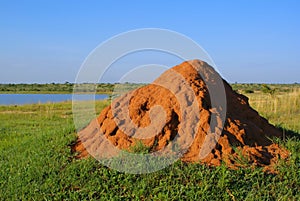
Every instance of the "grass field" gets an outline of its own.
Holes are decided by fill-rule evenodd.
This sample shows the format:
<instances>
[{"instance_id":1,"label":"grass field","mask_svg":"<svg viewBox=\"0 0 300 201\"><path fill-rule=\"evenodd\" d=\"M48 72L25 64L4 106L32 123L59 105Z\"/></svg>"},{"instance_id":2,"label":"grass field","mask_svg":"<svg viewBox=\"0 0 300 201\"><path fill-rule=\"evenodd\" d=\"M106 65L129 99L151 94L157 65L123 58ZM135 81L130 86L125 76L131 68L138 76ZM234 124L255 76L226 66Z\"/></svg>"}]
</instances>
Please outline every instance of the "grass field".
<instances>
[{"instance_id":1,"label":"grass field","mask_svg":"<svg viewBox=\"0 0 300 201\"><path fill-rule=\"evenodd\" d=\"M103 166L97 161L93 159L81 160L75 160L69 146L76 138L72 117L72 107L71 102L40 104L17 106L0 106L0 200L132 200L274 200L300 200L300 90L296 88L288 91L281 91L270 94L256 91L246 94L250 99L250 103L264 116L271 122L282 128L286 134L287 139L278 142L292 153L289 161L278 165L278 175L265 174L260 168L254 169L248 168L236 170L229 170L225 166L217 167L209 167L197 164L185 164L179 161L165 169L151 174L133 175L121 173ZM100 112L109 103L109 101L97 102L97 111Z\"/></svg>"}]
</instances>

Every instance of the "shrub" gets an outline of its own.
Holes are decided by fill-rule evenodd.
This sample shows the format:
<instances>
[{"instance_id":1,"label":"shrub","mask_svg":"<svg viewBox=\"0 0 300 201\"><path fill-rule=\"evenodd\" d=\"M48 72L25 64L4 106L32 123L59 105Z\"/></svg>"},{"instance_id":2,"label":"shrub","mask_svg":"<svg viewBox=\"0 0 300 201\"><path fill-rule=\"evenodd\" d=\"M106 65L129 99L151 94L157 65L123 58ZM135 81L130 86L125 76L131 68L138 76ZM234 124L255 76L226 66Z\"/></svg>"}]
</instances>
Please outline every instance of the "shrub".
<instances>
[{"instance_id":1,"label":"shrub","mask_svg":"<svg viewBox=\"0 0 300 201\"><path fill-rule=\"evenodd\" d=\"M245 93L254 93L254 91L249 89L244 90Z\"/></svg>"}]
</instances>

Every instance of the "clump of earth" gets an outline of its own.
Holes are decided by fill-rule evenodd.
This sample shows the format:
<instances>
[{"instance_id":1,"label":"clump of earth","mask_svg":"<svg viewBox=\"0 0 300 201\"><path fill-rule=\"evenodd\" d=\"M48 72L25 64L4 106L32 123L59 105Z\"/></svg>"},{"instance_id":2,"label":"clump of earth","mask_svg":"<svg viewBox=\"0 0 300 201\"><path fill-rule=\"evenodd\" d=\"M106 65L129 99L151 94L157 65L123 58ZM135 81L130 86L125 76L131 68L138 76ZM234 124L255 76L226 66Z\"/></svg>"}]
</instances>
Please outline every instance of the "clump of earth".
<instances>
[{"instance_id":1,"label":"clump of earth","mask_svg":"<svg viewBox=\"0 0 300 201\"><path fill-rule=\"evenodd\" d=\"M263 167L267 171L273 171L273 167L277 164L279 159L285 159L289 157L289 152L274 142L273 138L282 138L282 132L271 124L249 105L247 97L234 91L226 81L221 78L221 86L218 80L219 75L208 63L198 60L184 62L167 70L151 84L126 93L112 101L111 105L105 108L97 118L91 121L89 125L80 131L77 142L72 149L78 153L77 158L85 158L92 153L108 157L116 155L115 147L119 150L128 150L140 143L149 148L150 153L156 153L167 147L180 147L176 150L170 148L165 154L179 150L181 160L185 162L197 162L219 167L223 163L232 169L247 166L256 166ZM225 92L222 96L217 98L226 100L224 105L214 105L213 95L215 89Z\"/></svg>"}]
</instances>

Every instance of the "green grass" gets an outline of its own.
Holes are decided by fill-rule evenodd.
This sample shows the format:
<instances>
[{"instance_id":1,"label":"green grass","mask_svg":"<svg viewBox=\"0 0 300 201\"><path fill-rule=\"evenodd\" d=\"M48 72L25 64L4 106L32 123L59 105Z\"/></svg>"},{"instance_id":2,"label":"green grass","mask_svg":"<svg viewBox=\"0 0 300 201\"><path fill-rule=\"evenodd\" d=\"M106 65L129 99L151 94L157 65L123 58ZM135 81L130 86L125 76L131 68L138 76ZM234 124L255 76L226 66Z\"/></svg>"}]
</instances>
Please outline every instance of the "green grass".
<instances>
[{"instance_id":1,"label":"green grass","mask_svg":"<svg viewBox=\"0 0 300 201\"><path fill-rule=\"evenodd\" d=\"M248 168L236 170L230 170L224 166L216 167L209 167L197 164L185 164L179 161L163 170L149 174L135 175L120 173L104 166L92 158L85 160L75 160L69 146L77 138L72 118L72 106L70 102L27 105L21 106L0 106L0 200L300 200L300 146L299 137L300 129L299 124L300 120L299 111L299 91L295 91L295 95L289 92L280 92L288 94L290 98L285 98L279 93L275 95L278 99L272 99L271 95L263 93L251 93L250 101L261 114L269 118L271 122L277 124L295 134L295 136L279 143L291 151L291 156L288 163L280 163L277 167L279 171L278 175L265 174L260 168L254 169ZM98 101L96 107L98 112L110 103L107 101ZM145 152L144 148L140 146L133 152ZM272 100L277 100L276 107Z\"/></svg>"}]
</instances>

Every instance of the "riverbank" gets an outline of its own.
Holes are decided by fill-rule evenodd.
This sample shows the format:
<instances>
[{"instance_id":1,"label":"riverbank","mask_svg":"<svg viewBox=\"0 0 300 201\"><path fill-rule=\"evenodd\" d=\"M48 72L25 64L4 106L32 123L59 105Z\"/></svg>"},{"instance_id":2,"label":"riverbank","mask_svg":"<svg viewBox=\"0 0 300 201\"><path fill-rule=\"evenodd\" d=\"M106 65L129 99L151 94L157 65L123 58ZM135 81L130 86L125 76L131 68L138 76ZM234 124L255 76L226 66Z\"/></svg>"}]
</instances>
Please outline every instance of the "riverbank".
<instances>
[{"instance_id":1,"label":"riverbank","mask_svg":"<svg viewBox=\"0 0 300 201\"><path fill-rule=\"evenodd\" d=\"M115 83L117 84L105 83L95 84L85 83L81 84L67 83L62 84L58 83L44 84L39 84L35 83L33 84L0 84L0 94L72 94L75 87L76 91L76 92L85 93L108 94L109 94L113 93L114 89L121 86L123 90L124 89L129 90L137 88L146 84L125 83L121 84Z\"/></svg>"}]
</instances>

